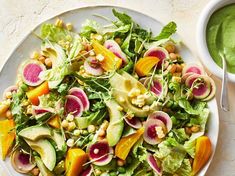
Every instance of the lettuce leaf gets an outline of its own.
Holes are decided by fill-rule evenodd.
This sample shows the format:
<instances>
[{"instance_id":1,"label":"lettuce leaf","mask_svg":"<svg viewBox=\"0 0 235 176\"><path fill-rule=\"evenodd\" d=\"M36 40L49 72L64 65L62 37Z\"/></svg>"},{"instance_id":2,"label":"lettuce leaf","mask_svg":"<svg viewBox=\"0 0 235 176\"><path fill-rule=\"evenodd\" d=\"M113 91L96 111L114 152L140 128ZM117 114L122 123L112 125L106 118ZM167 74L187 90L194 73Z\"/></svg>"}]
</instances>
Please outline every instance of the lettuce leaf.
<instances>
[{"instance_id":1,"label":"lettuce leaf","mask_svg":"<svg viewBox=\"0 0 235 176\"><path fill-rule=\"evenodd\" d=\"M125 168L126 170L126 172L122 174L117 175L119 176L129 176L133 175L134 172L137 167L139 166L140 162L138 160L134 159L131 163L132 164L130 164Z\"/></svg>"},{"instance_id":2,"label":"lettuce leaf","mask_svg":"<svg viewBox=\"0 0 235 176\"><path fill-rule=\"evenodd\" d=\"M189 159L184 159L181 166L177 171L176 174L179 176L191 176L192 174L191 175L192 169Z\"/></svg>"},{"instance_id":3,"label":"lettuce leaf","mask_svg":"<svg viewBox=\"0 0 235 176\"><path fill-rule=\"evenodd\" d=\"M137 142L133 147L133 151L132 149L133 156L141 162L146 161L147 155L147 150L144 146L143 148L143 139L141 139L137 141Z\"/></svg>"},{"instance_id":4,"label":"lettuce leaf","mask_svg":"<svg viewBox=\"0 0 235 176\"><path fill-rule=\"evenodd\" d=\"M176 142L183 143L190 138L189 137L185 132L185 129L184 128L180 128L178 129L173 129L171 132L173 136L173 137L178 141Z\"/></svg>"},{"instance_id":5,"label":"lettuce leaf","mask_svg":"<svg viewBox=\"0 0 235 176\"><path fill-rule=\"evenodd\" d=\"M114 9L112 9L113 15L121 21L121 22L125 24L129 24L133 23L133 22L132 18L128 15L124 13L121 13L117 11Z\"/></svg>"},{"instance_id":6,"label":"lettuce leaf","mask_svg":"<svg viewBox=\"0 0 235 176\"><path fill-rule=\"evenodd\" d=\"M40 36L43 40L47 39L51 41L52 42L57 42L57 43L62 40L68 39L69 38L73 38L74 33L71 32L63 28L58 27L52 24L48 24L46 23L41 26L41 32Z\"/></svg>"},{"instance_id":7,"label":"lettuce leaf","mask_svg":"<svg viewBox=\"0 0 235 176\"><path fill-rule=\"evenodd\" d=\"M193 158L194 158L195 154L196 140L197 139L194 139L187 141L184 143L184 147L187 153Z\"/></svg>"},{"instance_id":8,"label":"lettuce leaf","mask_svg":"<svg viewBox=\"0 0 235 176\"><path fill-rule=\"evenodd\" d=\"M159 35L158 35L151 40L157 40L157 41L162 39L166 39L170 37L170 36L176 32L177 28L177 27L176 23L172 21L173 22L169 22L166 26L164 26Z\"/></svg>"}]
</instances>

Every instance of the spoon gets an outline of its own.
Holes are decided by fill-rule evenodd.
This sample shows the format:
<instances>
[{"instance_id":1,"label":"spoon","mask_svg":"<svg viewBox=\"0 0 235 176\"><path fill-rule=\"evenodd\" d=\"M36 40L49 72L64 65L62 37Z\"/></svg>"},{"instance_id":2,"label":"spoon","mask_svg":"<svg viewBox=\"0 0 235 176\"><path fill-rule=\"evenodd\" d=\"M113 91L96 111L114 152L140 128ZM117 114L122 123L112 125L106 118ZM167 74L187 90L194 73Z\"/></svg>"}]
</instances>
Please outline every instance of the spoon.
<instances>
[{"instance_id":1,"label":"spoon","mask_svg":"<svg viewBox=\"0 0 235 176\"><path fill-rule=\"evenodd\" d=\"M220 105L223 111L229 111L228 93L227 86L227 65L226 60L224 55L225 54L219 51L219 54L222 60L223 66L223 72L222 87L220 101Z\"/></svg>"}]
</instances>

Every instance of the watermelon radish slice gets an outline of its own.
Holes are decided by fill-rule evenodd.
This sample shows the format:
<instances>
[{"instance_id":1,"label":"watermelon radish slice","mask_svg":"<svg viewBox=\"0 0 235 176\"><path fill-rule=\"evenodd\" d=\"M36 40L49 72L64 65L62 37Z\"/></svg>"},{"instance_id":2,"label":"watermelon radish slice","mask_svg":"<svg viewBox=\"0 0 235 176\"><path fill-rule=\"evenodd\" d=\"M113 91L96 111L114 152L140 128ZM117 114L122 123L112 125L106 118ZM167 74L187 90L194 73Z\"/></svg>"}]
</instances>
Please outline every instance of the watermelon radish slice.
<instances>
[{"instance_id":1,"label":"watermelon radish slice","mask_svg":"<svg viewBox=\"0 0 235 176\"><path fill-rule=\"evenodd\" d=\"M201 75L205 74L204 73L204 71L202 67L194 63L193 64L191 63L192 64L188 64L183 68L182 75L183 75L187 73L195 73Z\"/></svg>"},{"instance_id":2,"label":"watermelon radish slice","mask_svg":"<svg viewBox=\"0 0 235 176\"><path fill-rule=\"evenodd\" d=\"M142 127L142 123L141 122L137 117L132 117L134 118L128 119L126 116L124 119L127 124L133 128L138 129Z\"/></svg>"},{"instance_id":3,"label":"watermelon radish slice","mask_svg":"<svg viewBox=\"0 0 235 176\"><path fill-rule=\"evenodd\" d=\"M208 77L209 81L210 79L211 86L211 90L208 96L204 99L202 100L204 101L208 101L212 99L215 95L216 91L216 86L214 80L212 78Z\"/></svg>"},{"instance_id":4,"label":"watermelon radish slice","mask_svg":"<svg viewBox=\"0 0 235 176\"><path fill-rule=\"evenodd\" d=\"M30 86L36 86L40 85L43 81L43 80L39 78L39 74L43 71L47 69L46 68L41 62L35 60L31 60L29 61L23 66L22 71L22 79L24 83Z\"/></svg>"},{"instance_id":5,"label":"watermelon radish slice","mask_svg":"<svg viewBox=\"0 0 235 176\"><path fill-rule=\"evenodd\" d=\"M113 40L106 40L104 44L104 46L112 52L118 57L122 59L123 63L125 63L125 65L128 61L128 60L126 56L122 51L119 45Z\"/></svg>"},{"instance_id":6,"label":"watermelon radish slice","mask_svg":"<svg viewBox=\"0 0 235 176\"><path fill-rule=\"evenodd\" d=\"M28 154L26 154L21 151L17 149L18 150L13 151L13 153L11 155L11 163L13 167L17 172L25 174L26 173L28 173L37 165L35 164L34 163L30 161L30 155Z\"/></svg>"},{"instance_id":7,"label":"watermelon radish slice","mask_svg":"<svg viewBox=\"0 0 235 176\"><path fill-rule=\"evenodd\" d=\"M72 95L75 96L80 99L81 103L82 101L83 109L84 111L88 110L90 106L90 103L86 94L83 90L77 87L74 87L70 89L68 93L70 94L68 95Z\"/></svg>"},{"instance_id":8,"label":"watermelon radish slice","mask_svg":"<svg viewBox=\"0 0 235 176\"><path fill-rule=\"evenodd\" d=\"M54 109L52 108L45 108L37 106L32 106L33 113L32 111L33 115L37 115L50 112L50 113L54 113Z\"/></svg>"},{"instance_id":9,"label":"watermelon radish slice","mask_svg":"<svg viewBox=\"0 0 235 176\"><path fill-rule=\"evenodd\" d=\"M84 63L84 68L86 72L86 73L96 76L102 75L104 71L100 66L100 65L97 59L93 58L94 57L90 57L86 59Z\"/></svg>"},{"instance_id":10,"label":"watermelon radish slice","mask_svg":"<svg viewBox=\"0 0 235 176\"><path fill-rule=\"evenodd\" d=\"M172 121L169 115L166 113L162 111L155 111L155 112L151 114L148 116L148 120L151 119L157 119L161 121L165 124L166 127L168 132L172 129Z\"/></svg>"},{"instance_id":11,"label":"watermelon radish slice","mask_svg":"<svg viewBox=\"0 0 235 176\"><path fill-rule=\"evenodd\" d=\"M161 65L163 61L164 60L169 57L168 51L164 48L162 47L153 47L149 49L144 53L144 57L151 56L153 56L159 58L160 60L158 64L158 66L162 66Z\"/></svg>"},{"instance_id":12,"label":"watermelon radish slice","mask_svg":"<svg viewBox=\"0 0 235 176\"><path fill-rule=\"evenodd\" d=\"M92 168L89 164L89 168L88 166L85 170L84 169L80 175L81 176L91 176L92 174Z\"/></svg>"},{"instance_id":13,"label":"watermelon radish slice","mask_svg":"<svg viewBox=\"0 0 235 176\"><path fill-rule=\"evenodd\" d=\"M158 175L162 175L162 168L161 170L159 162L152 154L148 153L147 156L147 161L150 166Z\"/></svg>"},{"instance_id":14,"label":"watermelon radish slice","mask_svg":"<svg viewBox=\"0 0 235 176\"><path fill-rule=\"evenodd\" d=\"M193 86L195 87L191 89L193 94L196 99L203 99L207 97L210 93L211 89L211 85L210 81L207 76L203 75L194 74L190 76L186 79L185 83L187 87L191 88Z\"/></svg>"},{"instance_id":15,"label":"watermelon radish slice","mask_svg":"<svg viewBox=\"0 0 235 176\"><path fill-rule=\"evenodd\" d=\"M81 117L80 116L82 115L83 109L83 105L80 99L77 97L73 95L67 95L66 98L65 107L65 111L68 115L70 113L74 115L75 116Z\"/></svg>"},{"instance_id":16,"label":"watermelon radish slice","mask_svg":"<svg viewBox=\"0 0 235 176\"><path fill-rule=\"evenodd\" d=\"M181 81L183 83L185 83L186 79L190 76L194 74L195 73L190 72L188 73L186 73L182 76Z\"/></svg>"},{"instance_id":17,"label":"watermelon radish slice","mask_svg":"<svg viewBox=\"0 0 235 176\"><path fill-rule=\"evenodd\" d=\"M160 78L156 76L155 76L152 81L152 83L150 89L157 97L161 96L162 93L166 94L168 90L168 87L166 87L163 91L163 87L162 83L161 78ZM144 83L142 83L147 89L149 85L149 81L152 79L149 77L146 78L141 81Z\"/></svg>"},{"instance_id":18,"label":"watermelon radish slice","mask_svg":"<svg viewBox=\"0 0 235 176\"><path fill-rule=\"evenodd\" d=\"M89 157L93 164L100 166L106 165L107 164L112 160L112 156L113 152L114 152L112 147L109 147L108 142L106 141L100 141L96 143L91 145L88 150Z\"/></svg>"},{"instance_id":19,"label":"watermelon radish slice","mask_svg":"<svg viewBox=\"0 0 235 176\"><path fill-rule=\"evenodd\" d=\"M7 92L11 92L12 93L17 92L18 88L17 86L13 85L14 86L10 86L4 90L3 97L5 100L6 98L6 94Z\"/></svg>"},{"instance_id":20,"label":"watermelon radish slice","mask_svg":"<svg viewBox=\"0 0 235 176\"><path fill-rule=\"evenodd\" d=\"M146 143L147 142L149 144L154 145L159 144L162 140L163 139L159 138L156 130L156 127L162 127L164 134L166 131L166 127L164 123L160 120L156 119L150 119L146 121L144 125L145 127L145 129L143 137Z\"/></svg>"}]
</instances>

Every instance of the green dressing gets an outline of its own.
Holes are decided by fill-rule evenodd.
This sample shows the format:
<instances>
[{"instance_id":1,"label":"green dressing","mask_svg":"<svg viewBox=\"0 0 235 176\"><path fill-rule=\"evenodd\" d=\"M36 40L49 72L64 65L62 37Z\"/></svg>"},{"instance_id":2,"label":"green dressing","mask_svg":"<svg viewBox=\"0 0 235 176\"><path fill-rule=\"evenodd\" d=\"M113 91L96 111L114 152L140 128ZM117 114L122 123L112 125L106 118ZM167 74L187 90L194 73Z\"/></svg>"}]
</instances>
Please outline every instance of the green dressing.
<instances>
[{"instance_id":1,"label":"green dressing","mask_svg":"<svg viewBox=\"0 0 235 176\"><path fill-rule=\"evenodd\" d=\"M222 51L225 55L226 60L227 62L227 66L228 72L233 73L235 73L235 4L231 4L220 9L213 13L209 20L207 27L206 34L207 45L210 53L215 62L221 67L222 67L222 61L219 55L219 51Z\"/></svg>"}]
</instances>

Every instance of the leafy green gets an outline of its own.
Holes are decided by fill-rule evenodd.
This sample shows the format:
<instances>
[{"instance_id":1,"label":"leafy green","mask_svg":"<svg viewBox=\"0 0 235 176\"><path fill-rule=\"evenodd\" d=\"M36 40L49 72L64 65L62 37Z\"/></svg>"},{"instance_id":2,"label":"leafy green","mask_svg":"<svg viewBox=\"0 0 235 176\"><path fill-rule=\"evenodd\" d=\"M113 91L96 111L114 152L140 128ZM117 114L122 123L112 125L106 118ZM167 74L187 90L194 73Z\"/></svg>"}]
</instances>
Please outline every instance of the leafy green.
<instances>
[{"instance_id":1,"label":"leafy green","mask_svg":"<svg viewBox=\"0 0 235 176\"><path fill-rule=\"evenodd\" d=\"M43 39L47 39L51 41L52 42L59 42L59 41L72 38L74 34L73 33L69 31L64 29L65 28L58 27L52 24L48 24L46 23L41 26L41 33L40 37Z\"/></svg>"},{"instance_id":2,"label":"leafy green","mask_svg":"<svg viewBox=\"0 0 235 176\"><path fill-rule=\"evenodd\" d=\"M202 109L205 107L206 103L202 102L201 103L200 107L198 104L197 109L192 106L188 100L184 99L180 99L179 102L179 106L185 110L188 114L195 115L199 115Z\"/></svg>"},{"instance_id":3,"label":"leafy green","mask_svg":"<svg viewBox=\"0 0 235 176\"><path fill-rule=\"evenodd\" d=\"M117 11L114 9L112 9L113 15L117 18L122 22L125 24L129 24L133 23L133 21L131 17L124 13L121 13Z\"/></svg>"},{"instance_id":4,"label":"leafy green","mask_svg":"<svg viewBox=\"0 0 235 176\"><path fill-rule=\"evenodd\" d=\"M133 156L141 162L146 161L147 155L147 150L144 146L143 148L143 139L139 139L135 145L133 147L133 151L132 149Z\"/></svg>"},{"instance_id":5,"label":"leafy green","mask_svg":"<svg viewBox=\"0 0 235 176\"><path fill-rule=\"evenodd\" d=\"M170 132L172 133L174 137L177 141L178 142L182 144L183 143L187 140L189 139L189 137L185 132L184 128L180 128L178 129L174 129Z\"/></svg>"},{"instance_id":6,"label":"leafy green","mask_svg":"<svg viewBox=\"0 0 235 176\"><path fill-rule=\"evenodd\" d=\"M172 174L176 172L180 167L182 163L184 158L185 158L186 154L185 150L183 148L177 147L176 149L176 147L172 149L169 155L166 156L162 161L162 165L163 171L170 173L172 173Z\"/></svg>"},{"instance_id":7,"label":"leafy green","mask_svg":"<svg viewBox=\"0 0 235 176\"><path fill-rule=\"evenodd\" d=\"M168 38L173 34L176 32L177 28L177 26L175 22L170 22L165 26L164 26L160 33L160 34L153 38L153 40L159 40Z\"/></svg>"},{"instance_id":8,"label":"leafy green","mask_svg":"<svg viewBox=\"0 0 235 176\"><path fill-rule=\"evenodd\" d=\"M191 176L192 169L189 159L184 159L181 166L176 172L177 175L180 176Z\"/></svg>"},{"instance_id":9,"label":"leafy green","mask_svg":"<svg viewBox=\"0 0 235 176\"><path fill-rule=\"evenodd\" d=\"M190 140L185 142L184 145L184 147L187 153L193 158L194 158L195 154L196 139L190 139Z\"/></svg>"},{"instance_id":10,"label":"leafy green","mask_svg":"<svg viewBox=\"0 0 235 176\"><path fill-rule=\"evenodd\" d=\"M126 171L125 173L121 174L118 175L120 176L129 176L133 175L134 172L137 167L139 166L140 162L137 160L133 160L129 165L125 167Z\"/></svg>"}]
</instances>

